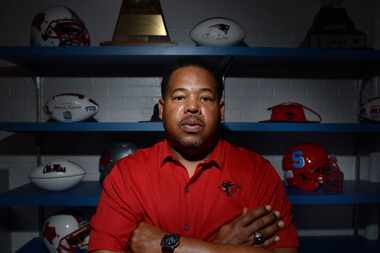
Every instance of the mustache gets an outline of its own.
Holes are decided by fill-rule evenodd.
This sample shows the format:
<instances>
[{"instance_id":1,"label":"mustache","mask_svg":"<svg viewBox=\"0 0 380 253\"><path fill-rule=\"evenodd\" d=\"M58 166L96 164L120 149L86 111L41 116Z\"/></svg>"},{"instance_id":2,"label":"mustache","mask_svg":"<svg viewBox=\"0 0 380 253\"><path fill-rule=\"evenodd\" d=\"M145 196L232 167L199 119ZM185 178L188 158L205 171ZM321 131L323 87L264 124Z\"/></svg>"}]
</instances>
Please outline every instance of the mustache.
<instances>
[{"instance_id":1,"label":"mustache","mask_svg":"<svg viewBox=\"0 0 380 253\"><path fill-rule=\"evenodd\" d=\"M188 125L186 124L195 125L199 125L204 126L205 124L202 118L198 116L192 115L188 116L187 116L180 121L180 125Z\"/></svg>"}]
</instances>

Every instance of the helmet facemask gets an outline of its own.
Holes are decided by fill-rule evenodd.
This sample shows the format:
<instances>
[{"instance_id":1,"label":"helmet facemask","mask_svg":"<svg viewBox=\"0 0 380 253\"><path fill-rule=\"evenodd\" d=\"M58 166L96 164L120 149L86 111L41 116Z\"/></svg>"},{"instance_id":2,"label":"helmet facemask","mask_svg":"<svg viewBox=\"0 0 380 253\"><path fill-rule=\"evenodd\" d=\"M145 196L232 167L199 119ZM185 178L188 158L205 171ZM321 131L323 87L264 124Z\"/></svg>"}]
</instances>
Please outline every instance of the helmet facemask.
<instances>
[{"instance_id":1,"label":"helmet facemask","mask_svg":"<svg viewBox=\"0 0 380 253\"><path fill-rule=\"evenodd\" d=\"M33 18L31 30L31 44L34 46L52 46L56 47L75 46L90 46L90 38L89 33L84 23L74 11L69 8L62 6L56 6L39 13Z\"/></svg>"},{"instance_id":2,"label":"helmet facemask","mask_svg":"<svg viewBox=\"0 0 380 253\"><path fill-rule=\"evenodd\" d=\"M59 40L59 47L66 46L89 46L89 38L88 33L83 23L77 20L73 19L61 19L59 20L54 20L50 22L47 28L43 31L41 33L43 40L54 39Z\"/></svg>"}]
</instances>

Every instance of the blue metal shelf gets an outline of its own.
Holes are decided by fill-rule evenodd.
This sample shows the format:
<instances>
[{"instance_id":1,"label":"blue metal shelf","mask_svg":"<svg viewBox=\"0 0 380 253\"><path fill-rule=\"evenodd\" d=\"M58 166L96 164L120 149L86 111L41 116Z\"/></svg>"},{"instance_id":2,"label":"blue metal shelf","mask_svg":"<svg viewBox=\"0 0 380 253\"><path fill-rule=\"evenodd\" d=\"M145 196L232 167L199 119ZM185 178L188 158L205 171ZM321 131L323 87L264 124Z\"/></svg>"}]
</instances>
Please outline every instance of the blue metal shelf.
<instances>
[{"instance_id":1,"label":"blue metal shelf","mask_svg":"<svg viewBox=\"0 0 380 253\"><path fill-rule=\"evenodd\" d=\"M224 127L228 130L242 132L302 132L325 133L367 133L380 132L380 124L369 124L347 123L248 123L238 123L226 123Z\"/></svg>"},{"instance_id":2,"label":"blue metal shelf","mask_svg":"<svg viewBox=\"0 0 380 253\"><path fill-rule=\"evenodd\" d=\"M0 206L81 206L96 207L101 189L101 188L98 182L82 182L74 188L61 192L53 192L39 189L30 183L0 195ZM339 194L329 194L316 192L310 193L306 193L288 189L289 200L295 205L331 205L336 204L340 205L361 204L376 204L380 203L380 184L361 182L357 187L353 181L347 181L344 185L344 192Z\"/></svg>"},{"instance_id":3,"label":"blue metal shelf","mask_svg":"<svg viewBox=\"0 0 380 253\"><path fill-rule=\"evenodd\" d=\"M360 237L353 237L345 236L347 237L339 236L326 236L322 237L300 237L300 253L305 253L338 252L352 253L363 252L378 252L380 249L380 241L370 241ZM40 238L36 237L31 240L22 247L15 253L48 253L48 252L43 242Z\"/></svg>"},{"instance_id":4,"label":"blue metal shelf","mask_svg":"<svg viewBox=\"0 0 380 253\"><path fill-rule=\"evenodd\" d=\"M151 122L139 123L135 122L121 123L110 123L86 122L64 123L36 123L24 122L20 123L6 122L0 122L0 129L4 131L13 132L163 132L163 128L162 123L158 122Z\"/></svg>"},{"instance_id":5,"label":"blue metal shelf","mask_svg":"<svg viewBox=\"0 0 380 253\"><path fill-rule=\"evenodd\" d=\"M43 241L40 237L36 237L29 241L19 249L15 252L18 253L49 253L49 251L46 247ZM74 253L87 253L87 251L85 250L78 250Z\"/></svg>"},{"instance_id":6,"label":"blue metal shelf","mask_svg":"<svg viewBox=\"0 0 380 253\"><path fill-rule=\"evenodd\" d=\"M228 76L269 76L320 77L339 77L356 78L380 73L380 51L374 50L328 49L304 48L265 48L243 47L212 47L174 46L113 46L80 48L76 47L56 48L10 47L0 47L0 59L6 60L16 64L27 71L15 71L14 75L23 75L54 76L161 76L164 69L178 58L191 56L204 57L211 61L216 61L220 63L227 58L234 57L234 63L231 67Z\"/></svg>"},{"instance_id":7,"label":"blue metal shelf","mask_svg":"<svg viewBox=\"0 0 380 253\"><path fill-rule=\"evenodd\" d=\"M139 56L155 56L159 57L172 56L222 56L269 57L275 59L283 58L289 60L296 59L304 61L327 60L325 61L341 59L357 61L376 61L380 55L380 51L367 49L333 49L311 48L292 48L270 47L258 47L238 46L222 47L200 46L155 45L141 45L133 46L103 46L79 47L0 47L0 54L1 58L10 60L15 59L27 59L32 56L65 58L67 59L82 57L91 57L91 59L96 59L96 57L115 57L119 59L126 57Z\"/></svg>"},{"instance_id":8,"label":"blue metal shelf","mask_svg":"<svg viewBox=\"0 0 380 253\"><path fill-rule=\"evenodd\" d=\"M93 207L97 205L99 196L101 189L99 182L81 182L76 186L68 190L56 192L40 189L31 184L27 184L5 193L0 194L0 206L59 206L82 207Z\"/></svg>"},{"instance_id":9,"label":"blue metal shelf","mask_svg":"<svg viewBox=\"0 0 380 253\"><path fill-rule=\"evenodd\" d=\"M287 189L288 194L290 201L295 205L340 205L363 204L380 204L380 183L372 183L365 181L361 181L357 184L353 181L344 181L344 188L342 193L334 193L312 192L308 193L293 189Z\"/></svg>"},{"instance_id":10,"label":"blue metal shelf","mask_svg":"<svg viewBox=\"0 0 380 253\"><path fill-rule=\"evenodd\" d=\"M300 237L300 253L318 253L325 252L332 253L343 252L347 253L366 252L379 252L380 248L380 241L371 241L360 237L340 236L323 236L319 237Z\"/></svg>"},{"instance_id":11,"label":"blue metal shelf","mask_svg":"<svg viewBox=\"0 0 380 253\"><path fill-rule=\"evenodd\" d=\"M87 122L65 123L42 123L20 122L0 122L0 130L11 132L96 132L163 132L163 127L161 122L146 122L142 123L132 122L125 123L103 122ZM380 133L380 124L367 124L345 123L260 123L243 123L231 122L223 124L223 125L226 130L239 132L295 132L330 133Z\"/></svg>"}]
</instances>

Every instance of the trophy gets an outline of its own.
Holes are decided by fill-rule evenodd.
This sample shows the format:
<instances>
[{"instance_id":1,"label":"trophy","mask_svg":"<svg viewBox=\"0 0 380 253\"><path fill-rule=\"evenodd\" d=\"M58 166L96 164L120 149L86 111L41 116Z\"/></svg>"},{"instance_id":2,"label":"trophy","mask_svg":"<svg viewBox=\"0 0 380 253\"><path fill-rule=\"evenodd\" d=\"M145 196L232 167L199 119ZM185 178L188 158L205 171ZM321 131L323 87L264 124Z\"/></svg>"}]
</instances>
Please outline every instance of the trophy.
<instances>
[{"instance_id":1,"label":"trophy","mask_svg":"<svg viewBox=\"0 0 380 253\"><path fill-rule=\"evenodd\" d=\"M315 17L313 23L300 47L325 48L368 48L367 43L367 35L363 32L357 29L353 21L349 16L345 8L341 7L343 0L321 0L322 6Z\"/></svg>"},{"instance_id":2,"label":"trophy","mask_svg":"<svg viewBox=\"0 0 380 253\"><path fill-rule=\"evenodd\" d=\"M123 0L120 10L116 27L114 32L112 41L102 43L102 45L120 45L143 44L171 43L165 24L160 3L160 0Z\"/></svg>"}]
</instances>

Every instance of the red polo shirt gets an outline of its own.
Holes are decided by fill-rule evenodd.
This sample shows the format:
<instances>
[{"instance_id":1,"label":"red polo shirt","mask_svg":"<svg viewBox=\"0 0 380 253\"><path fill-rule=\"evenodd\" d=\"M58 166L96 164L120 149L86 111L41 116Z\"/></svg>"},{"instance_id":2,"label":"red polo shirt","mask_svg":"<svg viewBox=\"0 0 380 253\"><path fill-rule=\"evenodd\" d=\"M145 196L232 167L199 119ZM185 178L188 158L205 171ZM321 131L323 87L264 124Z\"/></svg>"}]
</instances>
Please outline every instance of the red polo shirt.
<instances>
[{"instance_id":1,"label":"red polo shirt","mask_svg":"<svg viewBox=\"0 0 380 253\"><path fill-rule=\"evenodd\" d=\"M267 160L263 159L260 155L246 149L236 147L221 139L210 155L209 159L199 164L193 176L189 178L185 167L178 162L166 141L162 141L149 148L143 149L119 161L107 178L104 182L104 187L97 210L91 221L92 229L89 250L103 250L123 251L127 246L131 233L139 223L143 221L159 227L164 231L198 239L209 240L220 227L241 214L244 207L253 208L261 207L270 204L274 210L279 210L286 227L279 232L280 241L270 246L277 248L298 247L298 240L297 233L291 218L291 206L288 200L281 181L277 173Z\"/></svg>"}]
</instances>

